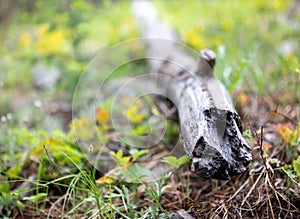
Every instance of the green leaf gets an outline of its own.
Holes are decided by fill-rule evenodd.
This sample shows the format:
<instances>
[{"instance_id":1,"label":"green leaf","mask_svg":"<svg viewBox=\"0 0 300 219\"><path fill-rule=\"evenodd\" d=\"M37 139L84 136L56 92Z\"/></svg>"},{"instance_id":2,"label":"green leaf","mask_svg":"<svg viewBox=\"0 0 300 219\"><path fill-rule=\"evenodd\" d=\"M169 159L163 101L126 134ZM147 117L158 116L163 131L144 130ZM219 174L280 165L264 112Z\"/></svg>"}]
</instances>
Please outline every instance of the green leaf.
<instances>
[{"instance_id":1,"label":"green leaf","mask_svg":"<svg viewBox=\"0 0 300 219\"><path fill-rule=\"evenodd\" d=\"M152 174L152 172L145 168L141 167L137 164L132 164L134 165L130 165L128 169L130 171L126 172L123 172L124 176L128 177L134 182L140 182L141 179L145 177L153 175Z\"/></svg>"},{"instance_id":2,"label":"green leaf","mask_svg":"<svg viewBox=\"0 0 300 219\"><path fill-rule=\"evenodd\" d=\"M178 159L178 166L181 166L185 164L189 163L190 159L188 155L184 155Z\"/></svg>"},{"instance_id":3,"label":"green leaf","mask_svg":"<svg viewBox=\"0 0 300 219\"><path fill-rule=\"evenodd\" d=\"M298 178L300 178L300 156L296 159L298 160L293 160L292 165L294 170L297 174Z\"/></svg>"},{"instance_id":4,"label":"green leaf","mask_svg":"<svg viewBox=\"0 0 300 219\"><path fill-rule=\"evenodd\" d=\"M149 153L149 150L144 149L144 150L131 149L130 152L131 155L136 159L144 155Z\"/></svg>"},{"instance_id":5,"label":"green leaf","mask_svg":"<svg viewBox=\"0 0 300 219\"><path fill-rule=\"evenodd\" d=\"M176 169L178 167L177 163L178 165L177 160L177 158L174 156L170 156L166 157L161 161L170 165L172 169Z\"/></svg>"},{"instance_id":6,"label":"green leaf","mask_svg":"<svg viewBox=\"0 0 300 219\"><path fill-rule=\"evenodd\" d=\"M0 183L0 193L2 194L6 192L9 192L10 191L10 187L8 181L4 181Z\"/></svg>"},{"instance_id":7,"label":"green leaf","mask_svg":"<svg viewBox=\"0 0 300 219\"><path fill-rule=\"evenodd\" d=\"M17 178L19 174L21 171L21 165L16 165L16 166L10 169L6 172L6 176L10 178Z\"/></svg>"},{"instance_id":8,"label":"green leaf","mask_svg":"<svg viewBox=\"0 0 300 219\"><path fill-rule=\"evenodd\" d=\"M46 197L47 195L47 193L39 193L36 195L31 196L27 197L24 197L23 200L27 200L33 202L35 202L39 199L43 197Z\"/></svg>"},{"instance_id":9,"label":"green leaf","mask_svg":"<svg viewBox=\"0 0 300 219\"><path fill-rule=\"evenodd\" d=\"M21 212L23 211L25 207L24 204L21 203L23 202L17 201L17 206Z\"/></svg>"},{"instance_id":10,"label":"green leaf","mask_svg":"<svg viewBox=\"0 0 300 219\"><path fill-rule=\"evenodd\" d=\"M232 73L231 78L231 82L229 88L229 90L230 94L234 94L233 93L237 87L241 80L245 71L246 66L247 68L248 62L246 59L243 59L240 63L240 67L236 73L235 74L234 76Z\"/></svg>"},{"instance_id":11,"label":"green leaf","mask_svg":"<svg viewBox=\"0 0 300 219\"><path fill-rule=\"evenodd\" d=\"M152 130L150 130L148 125L141 125L137 126L137 127L132 130L134 131L132 131L134 135L138 136L142 136L150 132Z\"/></svg>"},{"instance_id":12,"label":"green leaf","mask_svg":"<svg viewBox=\"0 0 300 219\"><path fill-rule=\"evenodd\" d=\"M188 163L190 159L189 158L187 155L185 155L177 159L175 156L170 156L166 157L161 161L168 164L171 166L171 169L177 169L181 166Z\"/></svg>"},{"instance_id":13,"label":"green leaf","mask_svg":"<svg viewBox=\"0 0 300 219\"><path fill-rule=\"evenodd\" d=\"M14 198L18 198L20 195L28 190L28 188L21 188L13 192L11 192L11 194Z\"/></svg>"}]
</instances>

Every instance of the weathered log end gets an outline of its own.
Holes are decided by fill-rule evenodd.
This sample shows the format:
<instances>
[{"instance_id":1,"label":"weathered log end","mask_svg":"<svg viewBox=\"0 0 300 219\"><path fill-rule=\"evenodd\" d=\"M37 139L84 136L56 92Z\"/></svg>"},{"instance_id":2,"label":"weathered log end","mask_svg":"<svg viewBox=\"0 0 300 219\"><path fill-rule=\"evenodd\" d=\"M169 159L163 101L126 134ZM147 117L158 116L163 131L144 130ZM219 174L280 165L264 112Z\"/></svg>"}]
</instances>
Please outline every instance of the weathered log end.
<instances>
[{"instance_id":1,"label":"weathered log end","mask_svg":"<svg viewBox=\"0 0 300 219\"><path fill-rule=\"evenodd\" d=\"M212 106L202 112L205 115L201 124L205 130L203 134L198 140L192 152L192 169L198 174L205 178L228 179L232 176L239 174L245 171L252 158L250 151L251 149L245 140L242 134L242 124L241 119L235 110L230 96L226 90L223 96L224 102L218 105L222 107L212 107L217 102L213 100L218 98L211 98L213 103ZM204 81L206 81L207 85L213 80L217 80L214 76L213 68L216 62L216 56L214 51L205 49L207 50L201 50L199 54L198 68L196 74Z\"/></svg>"},{"instance_id":2,"label":"weathered log end","mask_svg":"<svg viewBox=\"0 0 300 219\"><path fill-rule=\"evenodd\" d=\"M250 152L250 148L242 135L242 127L240 119L237 113L227 110L221 110L213 108L204 112L206 123L207 121L206 129L211 130L212 134L201 136L197 142L192 154L192 170L198 174L205 178L228 179L232 176L239 174L245 171L247 166L253 158Z\"/></svg>"}]
</instances>

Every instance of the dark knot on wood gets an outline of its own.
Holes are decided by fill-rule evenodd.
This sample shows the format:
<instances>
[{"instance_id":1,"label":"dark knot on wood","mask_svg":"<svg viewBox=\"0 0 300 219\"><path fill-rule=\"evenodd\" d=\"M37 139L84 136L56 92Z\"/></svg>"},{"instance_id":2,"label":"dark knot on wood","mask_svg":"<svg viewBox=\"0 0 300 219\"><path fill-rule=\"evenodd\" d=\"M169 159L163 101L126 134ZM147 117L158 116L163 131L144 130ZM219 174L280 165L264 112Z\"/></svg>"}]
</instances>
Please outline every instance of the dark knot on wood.
<instances>
[{"instance_id":1,"label":"dark knot on wood","mask_svg":"<svg viewBox=\"0 0 300 219\"><path fill-rule=\"evenodd\" d=\"M207 62L212 69L213 69L216 63L216 53L215 55L214 51L207 49L203 49L205 50L202 50L199 52L200 56L201 59Z\"/></svg>"},{"instance_id":2,"label":"dark knot on wood","mask_svg":"<svg viewBox=\"0 0 300 219\"><path fill-rule=\"evenodd\" d=\"M196 75L203 77L213 77L214 75L214 74L213 70L216 63L216 55L213 50L205 49L199 52L199 56L198 65L196 73Z\"/></svg>"}]
</instances>

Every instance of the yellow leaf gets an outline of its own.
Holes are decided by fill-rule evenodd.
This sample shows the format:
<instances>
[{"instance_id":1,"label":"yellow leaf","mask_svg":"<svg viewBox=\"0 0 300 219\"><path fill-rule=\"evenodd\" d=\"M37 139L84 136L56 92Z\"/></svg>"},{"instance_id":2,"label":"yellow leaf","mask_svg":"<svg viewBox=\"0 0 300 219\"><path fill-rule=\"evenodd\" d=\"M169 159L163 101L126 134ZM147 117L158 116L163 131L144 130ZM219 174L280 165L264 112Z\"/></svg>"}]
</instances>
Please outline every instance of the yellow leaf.
<instances>
[{"instance_id":1,"label":"yellow leaf","mask_svg":"<svg viewBox=\"0 0 300 219\"><path fill-rule=\"evenodd\" d=\"M145 114L139 113L137 112L141 109L136 105L132 105L128 111L128 112L127 116L130 121L134 123L138 123L144 120L145 118Z\"/></svg>"},{"instance_id":2,"label":"yellow leaf","mask_svg":"<svg viewBox=\"0 0 300 219\"><path fill-rule=\"evenodd\" d=\"M121 159L123 155L123 151L122 150L118 150L117 154L116 155L117 158Z\"/></svg>"},{"instance_id":3,"label":"yellow leaf","mask_svg":"<svg viewBox=\"0 0 300 219\"><path fill-rule=\"evenodd\" d=\"M247 95L248 94L243 93L245 92L240 92L237 96L237 97L239 101L242 105L246 105L248 103L249 99Z\"/></svg>"},{"instance_id":4,"label":"yellow leaf","mask_svg":"<svg viewBox=\"0 0 300 219\"><path fill-rule=\"evenodd\" d=\"M133 105L129 108L128 113L128 118L130 118L134 117L137 112L138 109L136 105Z\"/></svg>"},{"instance_id":5,"label":"yellow leaf","mask_svg":"<svg viewBox=\"0 0 300 219\"><path fill-rule=\"evenodd\" d=\"M267 152L271 147L272 149L272 145L264 141L262 145L262 146Z\"/></svg>"},{"instance_id":6,"label":"yellow leaf","mask_svg":"<svg viewBox=\"0 0 300 219\"><path fill-rule=\"evenodd\" d=\"M71 131L76 135L76 137L84 139L92 137L94 133L94 126L92 122L92 121L85 117L82 117L78 119L73 119L71 124L70 127Z\"/></svg>"},{"instance_id":7,"label":"yellow leaf","mask_svg":"<svg viewBox=\"0 0 300 219\"><path fill-rule=\"evenodd\" d=\"M106 174L95 181L97 182L95 183L102 184L108 184L112 183L113 179L112 177L111 177L107 174Z\"/></svg>"},{"instance_id":8,"label":"yellow leaf","mask_svg":"<svg viewBox=\"0 0 300 219\"><path fill-rule=\"evenodd\" d=\"M110 117L109 113L105 110L102 109L98 107L96 110L96 121L99 125L100 124L104 123L108 121Z\"/></svg>"},{"instance_id":9,"label":"yellow leaf","mask_svg":"<svg viewBox=\"0 0 300 219\"><path fill-rule=\"evenodd\" d=\"M128 172L128 169L130 165L130 163L125 163L122 165L122 169L127 172Z\"/></svg>"},{"instance_id":10,"label":"yellow leaf","mask_svg":"<svg viewBox=\"0 0 300 219\"><path fill-rule=\"evenodd\" d=\"M31 153L30 155L32 160L35 160L33 161L38 162L39 156L43 151L44 149L43 143L42 145L40 145L34 148L34 149Z\"/></svg>"},{"instance_id":11,"label":"yellow leaf","mask_svg":"<svg viewBox=\"0 0 300 219\"><path fill-rule=\"evenodd\" d=\"M287 124L280 124L276 125L276 129L281 136L284 141L288 143L292 140L293 136L293 131L291 130L291 126L288 122Z\"/></svg>"}]
</instances>

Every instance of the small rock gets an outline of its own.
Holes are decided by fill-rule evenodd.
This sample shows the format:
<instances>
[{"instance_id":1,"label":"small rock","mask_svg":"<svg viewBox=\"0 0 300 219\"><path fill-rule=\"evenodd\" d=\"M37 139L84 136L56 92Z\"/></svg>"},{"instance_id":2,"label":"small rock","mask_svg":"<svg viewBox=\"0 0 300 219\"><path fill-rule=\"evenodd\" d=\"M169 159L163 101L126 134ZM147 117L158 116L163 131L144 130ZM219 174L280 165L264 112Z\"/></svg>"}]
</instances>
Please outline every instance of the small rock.
<instances>
[{"instance_id":1,"label":"small rock","mask_svg":"<svg viewBox=\"0 0 300 219\"><path fill-rule=\"evenodd\" d=\"M170 217L170 219L196 219L189 214L189 213L182 209L180 210L175 213L173 213Z\"/></svg>"}]
</instances>

